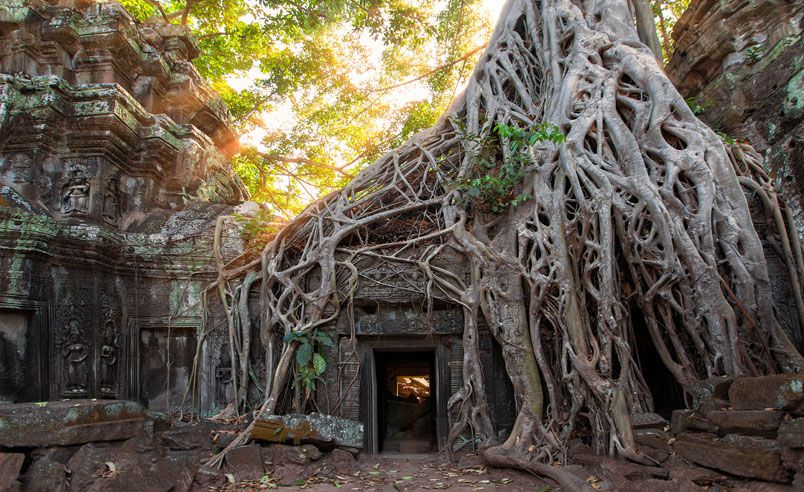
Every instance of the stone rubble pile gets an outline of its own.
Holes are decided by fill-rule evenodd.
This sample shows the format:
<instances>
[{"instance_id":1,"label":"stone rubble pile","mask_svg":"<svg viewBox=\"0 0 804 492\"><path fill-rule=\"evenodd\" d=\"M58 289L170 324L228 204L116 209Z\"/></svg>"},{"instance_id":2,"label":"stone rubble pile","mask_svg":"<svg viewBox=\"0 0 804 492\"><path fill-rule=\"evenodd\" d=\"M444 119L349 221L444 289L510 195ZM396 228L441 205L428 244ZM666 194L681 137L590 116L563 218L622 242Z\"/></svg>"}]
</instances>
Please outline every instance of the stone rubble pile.
<instances>
[{"instance_id":1,"label":"stone rubble pile","mask_svg":"<svg viewBox=\"0 0 804 492\"><path fill-rule=\"evenodd\" d=\"M637 440L646 454L660 462L667 460L670 455L678 455L687 462L745 479L784 483L790 483L799 490L804 488L804 377L798 373L756 377L729 377L713 378L699 383L692 391L692 409L673 411L670 427L655 426L636 430Z\"/></svg>"},{"instance_id":2,"label":"stone rubble pile","mask_svg":"<svg viewBox=\"0 0 804 492\"><path fill-rule=\"evenodd\" d=\"M356 447L334 448L334 443L320 449L312 444L293 446L277 443L252 444L234 449L228 453L222 469L208 469L203 463L234 440L245 427L245 423L229 424L205 420L192 424L164 419L146 411L140 404L128 401L69 400L58 402L16 404L0 406L0 491L59 491L141 490L160 491L206 490L223 486L228 482L258 482L270 479L272 485L292 485L301 478L323 474L346 473L356 466L355 456L360 452ZM362 444L362 424L339 419L337 429L331 426L319 433L317 427L311 427L316 435L326 434L334 441ZM312 422L326 421L326 416L317 416Z\"/></svg>"}]
</instances>

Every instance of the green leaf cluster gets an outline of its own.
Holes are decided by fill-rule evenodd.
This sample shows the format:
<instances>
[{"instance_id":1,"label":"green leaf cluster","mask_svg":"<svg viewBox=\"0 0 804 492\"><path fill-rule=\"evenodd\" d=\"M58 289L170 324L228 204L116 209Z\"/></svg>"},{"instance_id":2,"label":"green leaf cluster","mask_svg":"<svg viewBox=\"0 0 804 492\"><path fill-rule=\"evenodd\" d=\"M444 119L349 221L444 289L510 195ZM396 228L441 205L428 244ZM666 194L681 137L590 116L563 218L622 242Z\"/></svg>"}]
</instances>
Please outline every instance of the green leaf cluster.
<instances>
[{"instance_id":1,"label":"green leaf cluster","mask_svg":"<svg viewBox=\"0 0 804 492\"><path fill-rule=\"evenodd\" d=\"M693 114L698 115L702 114L712 105L709 103L700 103L697 97L689 97L685 99L685 102L689 107L693 113Z\"/></svg>"},{"instance_id":2,"label":"green leaf cluster","mask_svg":"<svg viewBox=\"0 0 804 492\"><path fill-rule=\"evenodd\" d=\"M334 347L334 343L330 333L315 330L309 333L303 333L291 332L284 336L284 343L298 343L295 360L296 364L296 381L303 387L308 398L315 389L317 381L323 381L321 375L326 371L327 365L326 360L322 353L323 347L330 348Z\"/></svg>"},{"instance_id":3,"label":"green leaf cluster","mask_svg":"<svg viewBox=\"0 0 804 492\"><path fill-rule=\"evenodd\" d=\"M560 145L566 141L566 137L557 126L545 122L536 127L527 129L498 123L491 133L483 137L472 135L464 135L464 142L474 144L468 147L474 154L474 171L471 176L453 180L452 186L461 192L463 200L477 202L485 209L495 214L501 214L507 210L531 199L531 195L526 192L517 193L520 184L526 173L526 168L532 159L530 150L538 144L549 143Z\"/></svg>"}]
</instances>

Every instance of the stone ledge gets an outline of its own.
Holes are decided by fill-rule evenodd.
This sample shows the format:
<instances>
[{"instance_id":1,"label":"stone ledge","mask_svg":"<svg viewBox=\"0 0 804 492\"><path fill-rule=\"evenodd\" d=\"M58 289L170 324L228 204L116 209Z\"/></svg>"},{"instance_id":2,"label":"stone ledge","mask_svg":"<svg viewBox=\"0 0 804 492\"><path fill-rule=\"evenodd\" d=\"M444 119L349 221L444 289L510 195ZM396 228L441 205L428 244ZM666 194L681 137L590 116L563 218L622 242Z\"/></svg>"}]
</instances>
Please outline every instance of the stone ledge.
<instances>
[{"instance_id":1,"label":"stone ledge","mask_svg":"<svg viewBox=\"0 0 804 492\"><path fill-rule=\"evenodd\" d=\"M146 411L139 403L128 401L110 401L66 400L56 402L24 403L0 406L0 445L7 447L33 447L66 446L93 442L122 440L145 434L152 434L153 422L147 419Z\"/></svg>"}]
</instances>

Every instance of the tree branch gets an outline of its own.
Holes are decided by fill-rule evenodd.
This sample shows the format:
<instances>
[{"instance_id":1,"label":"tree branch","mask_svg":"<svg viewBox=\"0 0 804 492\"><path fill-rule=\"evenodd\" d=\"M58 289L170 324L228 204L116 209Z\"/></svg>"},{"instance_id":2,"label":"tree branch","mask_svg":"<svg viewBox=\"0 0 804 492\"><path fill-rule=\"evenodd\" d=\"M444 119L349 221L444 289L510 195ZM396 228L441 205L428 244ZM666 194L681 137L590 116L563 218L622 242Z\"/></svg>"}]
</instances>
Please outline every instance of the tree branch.
<instances>
[{"instance_id":1,"label":"tree branch","mask_svg":"<svg viewBox=\"0 0 804 492\"><path fill-rule=\"evenodd\" d=\"M321 168L331 170L349 179L353 179L353 175L343 170L343 168L329 165L306 158L300 157L294 157L278 156L262 153L258 153L259 157L267 161L274 162L305 164Z\"/></svg>"},{"instance_id":2,"label":"tree branch","mask_svg":"<svg viewBox=\"0 0 804 492\"><path fill-rule=\"evenodd\" d=\"M455 65L466 60L473 55L485 48L488 44L484 44L475 48L458 58L434 68L418 77L393 85L375 89L371 89L367 92L384 92L416 82L440 71Z\"/></svg>"}]
</instances>

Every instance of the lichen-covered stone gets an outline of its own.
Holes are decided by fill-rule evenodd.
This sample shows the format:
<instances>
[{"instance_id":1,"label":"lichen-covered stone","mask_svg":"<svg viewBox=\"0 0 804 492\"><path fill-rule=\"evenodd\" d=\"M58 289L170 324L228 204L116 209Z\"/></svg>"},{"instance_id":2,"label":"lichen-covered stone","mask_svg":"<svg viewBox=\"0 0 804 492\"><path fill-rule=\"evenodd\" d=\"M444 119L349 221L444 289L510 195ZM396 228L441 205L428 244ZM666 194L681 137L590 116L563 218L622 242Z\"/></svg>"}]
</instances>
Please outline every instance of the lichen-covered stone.
<instances>
[{"instance_id":1,"label":"lichen-covered stone","mask_svg":"<svg viewBox=\"0 0 804 492\"><path fill-rule=\"evenodd\" d=\"M788 411L800 416L804 411L804 375L798 374L780 374L768 376L737 378L729 389L729 400L733 408L737 410L753 410L774 409Z\"/></svg>"},{"instance_id":2,"label":"lichen-covered stone","mask_svg":"<svg viewBox=\"0 0 804 492\"><path fill-rule=\"evenodd\" d=\"M304 442L320 445L335 445L363 449L364 428L362 423L338 417L316 413L312 413L308 415L296 414L277 416L269 416L259 419L253 429L250 436L253 439L279 443L288 441L297 443Z\"/></svg>"},{"instance_id":3,"label":"lichen-covered stone","mask_svg":"<svg viewBox=\"0 0 804 492\"><path fill-rule=\"evenodd\" d=\"M7 447L37 447L66 446L91 442L124 440L139 435L149 435L152 431L152 422L146 418L145 410L140 404L128 401L61 401L38 404L26 403L0 406L0 443Z\"/></svg>"}]
</instances>

